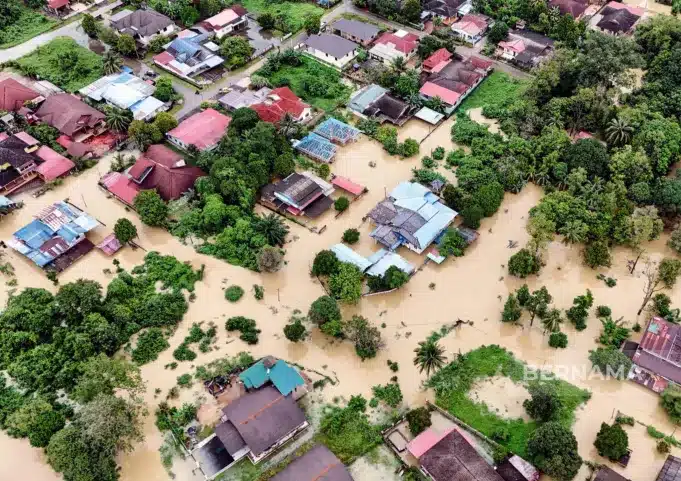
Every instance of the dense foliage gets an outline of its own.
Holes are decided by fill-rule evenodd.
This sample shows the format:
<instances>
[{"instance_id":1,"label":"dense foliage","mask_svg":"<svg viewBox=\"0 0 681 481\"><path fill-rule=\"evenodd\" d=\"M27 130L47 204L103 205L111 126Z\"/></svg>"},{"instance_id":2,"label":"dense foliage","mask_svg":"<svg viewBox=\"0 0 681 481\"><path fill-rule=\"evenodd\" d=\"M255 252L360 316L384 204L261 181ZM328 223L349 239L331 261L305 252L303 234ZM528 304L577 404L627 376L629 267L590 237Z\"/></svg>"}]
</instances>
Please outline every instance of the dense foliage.
<instances>
[{"instance_id":1,"label":"dense foliage","mask_svg":"<svg viewBox=\"0 0 681 481\"><path fill-rule=\"evenodd\" d=\"M409 425L409 429L413 436L416 436L427 429L432 424L431 419L430 412L427 407L421 407L410 410L406 415L406 419Z\"/></svg>"},{"instance_id":2,"label":"dense foliage","mask_svg":"<svg viewBox=\"0 0 681 481\"><path fill-rule=\"evenodd\" d=\"M599 455L606 457L613 461L617 461L628 453L628 435L618 422L612 425L602 423L594 444L598 451Z\"/></svg>"},{"instance_id":3,"label":"dense foliage","mask_svg":"<svg viewBox=\"0 0 681 481\"><path fill-rule=\"evenodd\" d=\"M582 463L582 459L578 453L576 440L571 431L557 422L548 422L538 427L528 442L527 450L531 461L542 471L553 478L562 481L568 481L575 477Z\"/></svg>"}]
</instances>

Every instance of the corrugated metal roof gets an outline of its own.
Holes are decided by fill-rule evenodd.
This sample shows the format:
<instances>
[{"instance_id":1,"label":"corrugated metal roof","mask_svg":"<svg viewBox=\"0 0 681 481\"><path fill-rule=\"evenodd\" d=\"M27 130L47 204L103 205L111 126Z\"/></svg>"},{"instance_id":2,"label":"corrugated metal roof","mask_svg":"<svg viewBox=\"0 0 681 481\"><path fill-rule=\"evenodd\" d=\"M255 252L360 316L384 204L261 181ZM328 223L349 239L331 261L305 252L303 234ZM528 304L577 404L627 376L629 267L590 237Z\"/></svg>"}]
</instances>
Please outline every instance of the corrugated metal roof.
<instances>
[{"instance_id":1,"label":"corrugated metal roof","mask_svg":"<svg viewBox=\"0 0 681 481\"><path fill-rule=\"evenodd\" d=\"M239 375L240 380L244 383L247 389L256 389L261 387L268 382L272 382L282 395L286 396L290 394L295 388L304 384L304 380L298 371L283 360L276 360L273 366L268 368L265 364L269 360L275 360L272 358L264 358L253 365Z\"/></svg>"},{"instance_id":2,"label":"corrugated metal roof","mask_svg":"<svg viewBox=\"0 0 681 481\"><path fill-rule=\"evenodd\" d=\"M412 274L416 268L404 258L395 252L386 252L386 254L376 261L366 272L367 275L378 276L383 276L390 267L394 266L407 274Z\"/></svg>"},{"instance_id":3,"label":"corrugated metal roof","mask_svg":"<svg viewBox=\"0 0 681 481\"><path fill-rule=\"evenodd\" d=\"M371 264L369 260L344 244L339 243L331 246L330 250L335 254L339 261L351 264L356 266L363 272L371 266Z\"/></svg>"}]
</instances>

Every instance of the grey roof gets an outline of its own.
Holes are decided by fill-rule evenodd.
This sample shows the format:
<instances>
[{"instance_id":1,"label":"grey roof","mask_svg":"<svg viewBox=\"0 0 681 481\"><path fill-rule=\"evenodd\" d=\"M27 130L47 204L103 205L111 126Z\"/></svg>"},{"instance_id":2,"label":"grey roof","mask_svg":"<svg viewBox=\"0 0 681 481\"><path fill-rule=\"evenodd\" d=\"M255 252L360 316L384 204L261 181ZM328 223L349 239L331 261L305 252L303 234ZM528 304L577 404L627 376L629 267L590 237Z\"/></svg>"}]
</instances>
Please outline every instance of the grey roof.
<instances>
[{"instance_id":1,"label":"grey roof","mask_svg":"<svg viewBox=\"0 0 681 481\"><path fill-rule=\"evenodd\" d=\"M215 428L215 433L222 443L228 453L233 456L245 447L246 447L246 443L239 433L232 422L227 421L217 425Z\"/></svg>"},{"instance_id":2,"label":"grey roof","mask_svg":"<svg viewBox=\"0 0 681 481\"><path fill-rule=\"evenodd\" d=\"M261 389L247 394L234 401L223 409L224 414L237 430L254 456L259 456L287 435L303 425L306 421L305 414L291 397L284 397L274 386L267 386Z\"/></svg>"},{"instance_id":3,"label":"grey roof","mask_svg":"<svg viewBox=\"0 0 681 481\"><path fill-rule=\"evenodd\" d=\"M173 23L171 19L162 14L150 9L146 10L139 9L128 15L115 21L110 22L112 27L119 31L132 34L132 32L144 37L158 33Z\"/></svg>"},{"instance_id":4,"label":"grey roof","mask_svg":"<svg viewBox=\"0 0 681 481\"><path fill-rule=\"evenodd\" d=\"M367 41L372 39L380 32L379 28L373 25L356 20L346 19L340 19L332 24L331 28L335 31L339 31L360 39L363 41Z\"/></svg>"},{"instance_id":5,"label":"grey roof","mask_svg":"<svg viewBox=\"0 0 681 481\"><path fill-rule=\"evenodd\" d=\"M345 467L340 461L329 449L322 445L316 445L302 456L297 458L292 462L282 471L273 477L270 481L354 481L350 475Z\"/></svg>"},{"instance_id":6,"label":"grey roof","mask_svg":"<svg viewBox=\"0 0 681 481\"><path fill-rule=\"evenodd\" d=\"M371 84L358 91L350 100L348 107L357 112L362 113L379 98L387 93L387 89L375 84Z\"/></svg>"},{"instance_id":7,"label":"grey roof","mask_svg":"<svg viewBox=\"0 0 681 481\"><path fill-rule=\"evenodd\" d=\"M639 16L627 10L626 8L616 9L606 5L606 6L601 13L603 17L597 24L597 27L607 30L614 33L628 32L640 18Z\"/></svg>"},{"instance_id":8,"label":"grey roof","mask_svg":"<svg viewBox=\"0 0 681 481\"><path fill-rule=\"evenodd\" d=\"M593 481L630 481L626 478L610 468L604 465L601 465Z\"/></svg>"},{"instance_id":9,"label":"grey roof","mask_svg":"<svg viewBox=\"0 0 681 481\"><path fill-rule=\"evenodd\" d=\"M320 35L311 35L305 40L305 44L310 47L328 54L339 59L354 51L358 46L356 43L336 35L322 34Z\"/></svg>"},{"instance_id":10,"label":"grey roof","mask_svg":"<svg viewBox=\"0 0 681 481\"><path fill-rule=\"evenodd\" d=\"M658 474L657 481L677 481L681 480L681 459L669 454L664 465Z\"/></svg>"}]
</instances>

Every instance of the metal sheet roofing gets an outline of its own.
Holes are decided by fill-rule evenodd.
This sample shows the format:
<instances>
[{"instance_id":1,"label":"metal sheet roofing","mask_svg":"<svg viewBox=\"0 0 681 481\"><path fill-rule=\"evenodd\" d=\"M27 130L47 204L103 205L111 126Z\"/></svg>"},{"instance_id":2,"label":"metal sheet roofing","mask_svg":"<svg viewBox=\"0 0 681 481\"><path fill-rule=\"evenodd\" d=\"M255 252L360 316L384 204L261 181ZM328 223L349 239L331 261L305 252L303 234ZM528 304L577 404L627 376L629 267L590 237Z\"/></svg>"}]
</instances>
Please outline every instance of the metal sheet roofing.
<instances>
[{"instance_id":1,"label":"metal sheet roofing","mask_svg":"<svg viewBox=\"0 0 681 481\"><path fill-rule=\"evenodd\" d=\"M444 115L431 109L427 107L424 107L418 111L414 116L430 124L435 125L441 121L444 117Z\"/></svg>"},{"instance_id":2,"label":"metal sheet roofing","mask_svg":"<svg viewBox=\"0 0 681 481\"><path fill-rule=\"evenodd\" d=\"M261 387L268 382L272 383L282 395L287 396L299 386L304 385L304 381L298 370L282 360L275 360L272 358L269 357L262 359L240 374L238 378L243 382L247 389L256 389Z\"/></svg>"},{"instance_id":3,"label":"metal sheet roofing","mask_svg":"<svg viewBox=\"0 0 681 481\"><path fill-rule=\"evenodd\" d=\"M415 267L404 258L395 252L387 252L382 256L366 271L366 274L374 276L383 276L390 267L394 266L407 274L411 274L415 271Z\"/></svg>"},{"instance_id":4,"label":"metal sheet roofing","mask_svg":"<svg viewBox=\"0 0 681 481\"><path fill-rule=\"evenodd\" d=\"M330 250L335 254L339 261L351 264L356 266L363 272L371 266L371 262L366 258L344 244L339 243L331 246Z\"/></svg>"}]
</instances>

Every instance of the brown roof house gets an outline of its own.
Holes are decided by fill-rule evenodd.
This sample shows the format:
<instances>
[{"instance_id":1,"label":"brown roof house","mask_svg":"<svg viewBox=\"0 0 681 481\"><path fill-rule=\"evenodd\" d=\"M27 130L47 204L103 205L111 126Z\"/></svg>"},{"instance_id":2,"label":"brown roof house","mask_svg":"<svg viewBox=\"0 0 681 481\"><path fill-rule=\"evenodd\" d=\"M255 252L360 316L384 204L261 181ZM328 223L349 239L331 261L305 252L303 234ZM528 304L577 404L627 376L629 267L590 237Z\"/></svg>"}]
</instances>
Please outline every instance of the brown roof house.
<instances>
[{"instance_id":1,"label":"brown roof house","mask_svg":"<svg viewBox=\"0 0 681 481\"><path fill-rule=\"evenodd\" d=\"M167 36L173 33L177 28L171 19L166 16L151 9L143 10L139 9L133 12L126 10L121 11L112 18L110 26L122 34L127 34L133 37L143 45L148 45L154 37L161 35Z\"/></svg>"},{"instance_id":2,"label":"brown roof house","mask_svg":"<svg viewBox=\"0 0 681 481\"><path fill-rule=\"evenodd\" d=\"M308 172L293 173L279 182L264 186L261 191L261 202L271 208L287 212L293 215L305 215L311 218L316 218L328 209L333 204L333 200L330 196L335 189L332 185L320 178Z\"/></svg>"},{"instance_id":3,"label":"brown roof house","mask_svg":"<svg viewBox=\"0 0 681 481\"><path fill-rule=\"evenodd\" d=\"M215 433L198 445L192 453L207 479L212 479L230 467L241 458L248 456L252 463L257 464L309 426L304 413L291 396L285 396L274 386L268 384L263 388L250 392L235 400L223 409L222 422L215 427Z\"/></svg>"},{"instance_id":4,"label":"brown roof house","mask_svg":"<svg viewBox=\"0 0 681 481\"><path fill-rule=\"evenodd\" d=\"M624 477L615 471L605 465L601 465L598 470L594 479L594 481L630 481L629 479Z\"/></svg>"},{"instance_id":5,"label":"brown roof house","mask_svg":"<svg viewBox=\"0 0 681 481\"><path fill-rule=\"evenodd\" d=\"M591 21L591 25L602 32L613 35L627 35L632 33L636 24L645 16L645 10L642 8L614 1L610 1L596 16L595 14Z\"/></svg>"},{"instance_id":6,"label":"brown roof house","mask_svg":"<svg viewBox=\"0 0 681 481\"><path fill-rule=\"evenodd\" d=\"M589 5L588 1L580 0L549 0L548 4L550 8L557 8L562 15L571 15L575 20L579 20L585 13Z\"/></svg>"},{"instance_id":7,"label":"brown roof house","mask_svg":"<svg viewBox=\"0 0 681 481\"><path fill-rule=\"evenodd\" d=\"M634 365L628 375L629 379L641 384L658 393L662 392L670 382L681 385L681 326L667 321L659 317L654 317L649 320L643 336L632 358Z\"/></svg>"},{"instance_id":8,"label":"brown roof house","mask_svg":"<svg viewBox=\"0 0 681 481\"><path fill-rule=\"evenodd\" d=\"M399 126L403 125L412 115L415 109L405 102L392 96L387 89L375 84L371 84L362 88L351 97L347 107L362 118L370 118L382 123L386 121Z\"/></svg>"},{"instance_id":9,"label":"brown roof house","mask_svg":"<svg viewBox=\"0 0 681 481\"><path fill-rule=\"evenodd\" d=\"M98 135L106 130L105 118L105 114L89 106L73 95L64 93L50 96L43 102L35 113L35 117L60 131L61 133L70 137L75 141L81 141L91 136Z\"/></svg>"},{"instance_id":10,"label":"brown roof house","mask_svg":"<svg viewBox=\"0 0 681 481\"><path fill-rule=\"evenodd\" d=\"M323 445L316 445L302 456L297 458L293 461L282 471L273 477L270 481L353 481L352 477L349 473L346 468L340 461L328 448Z\"/></svg>"}]
</instances>

